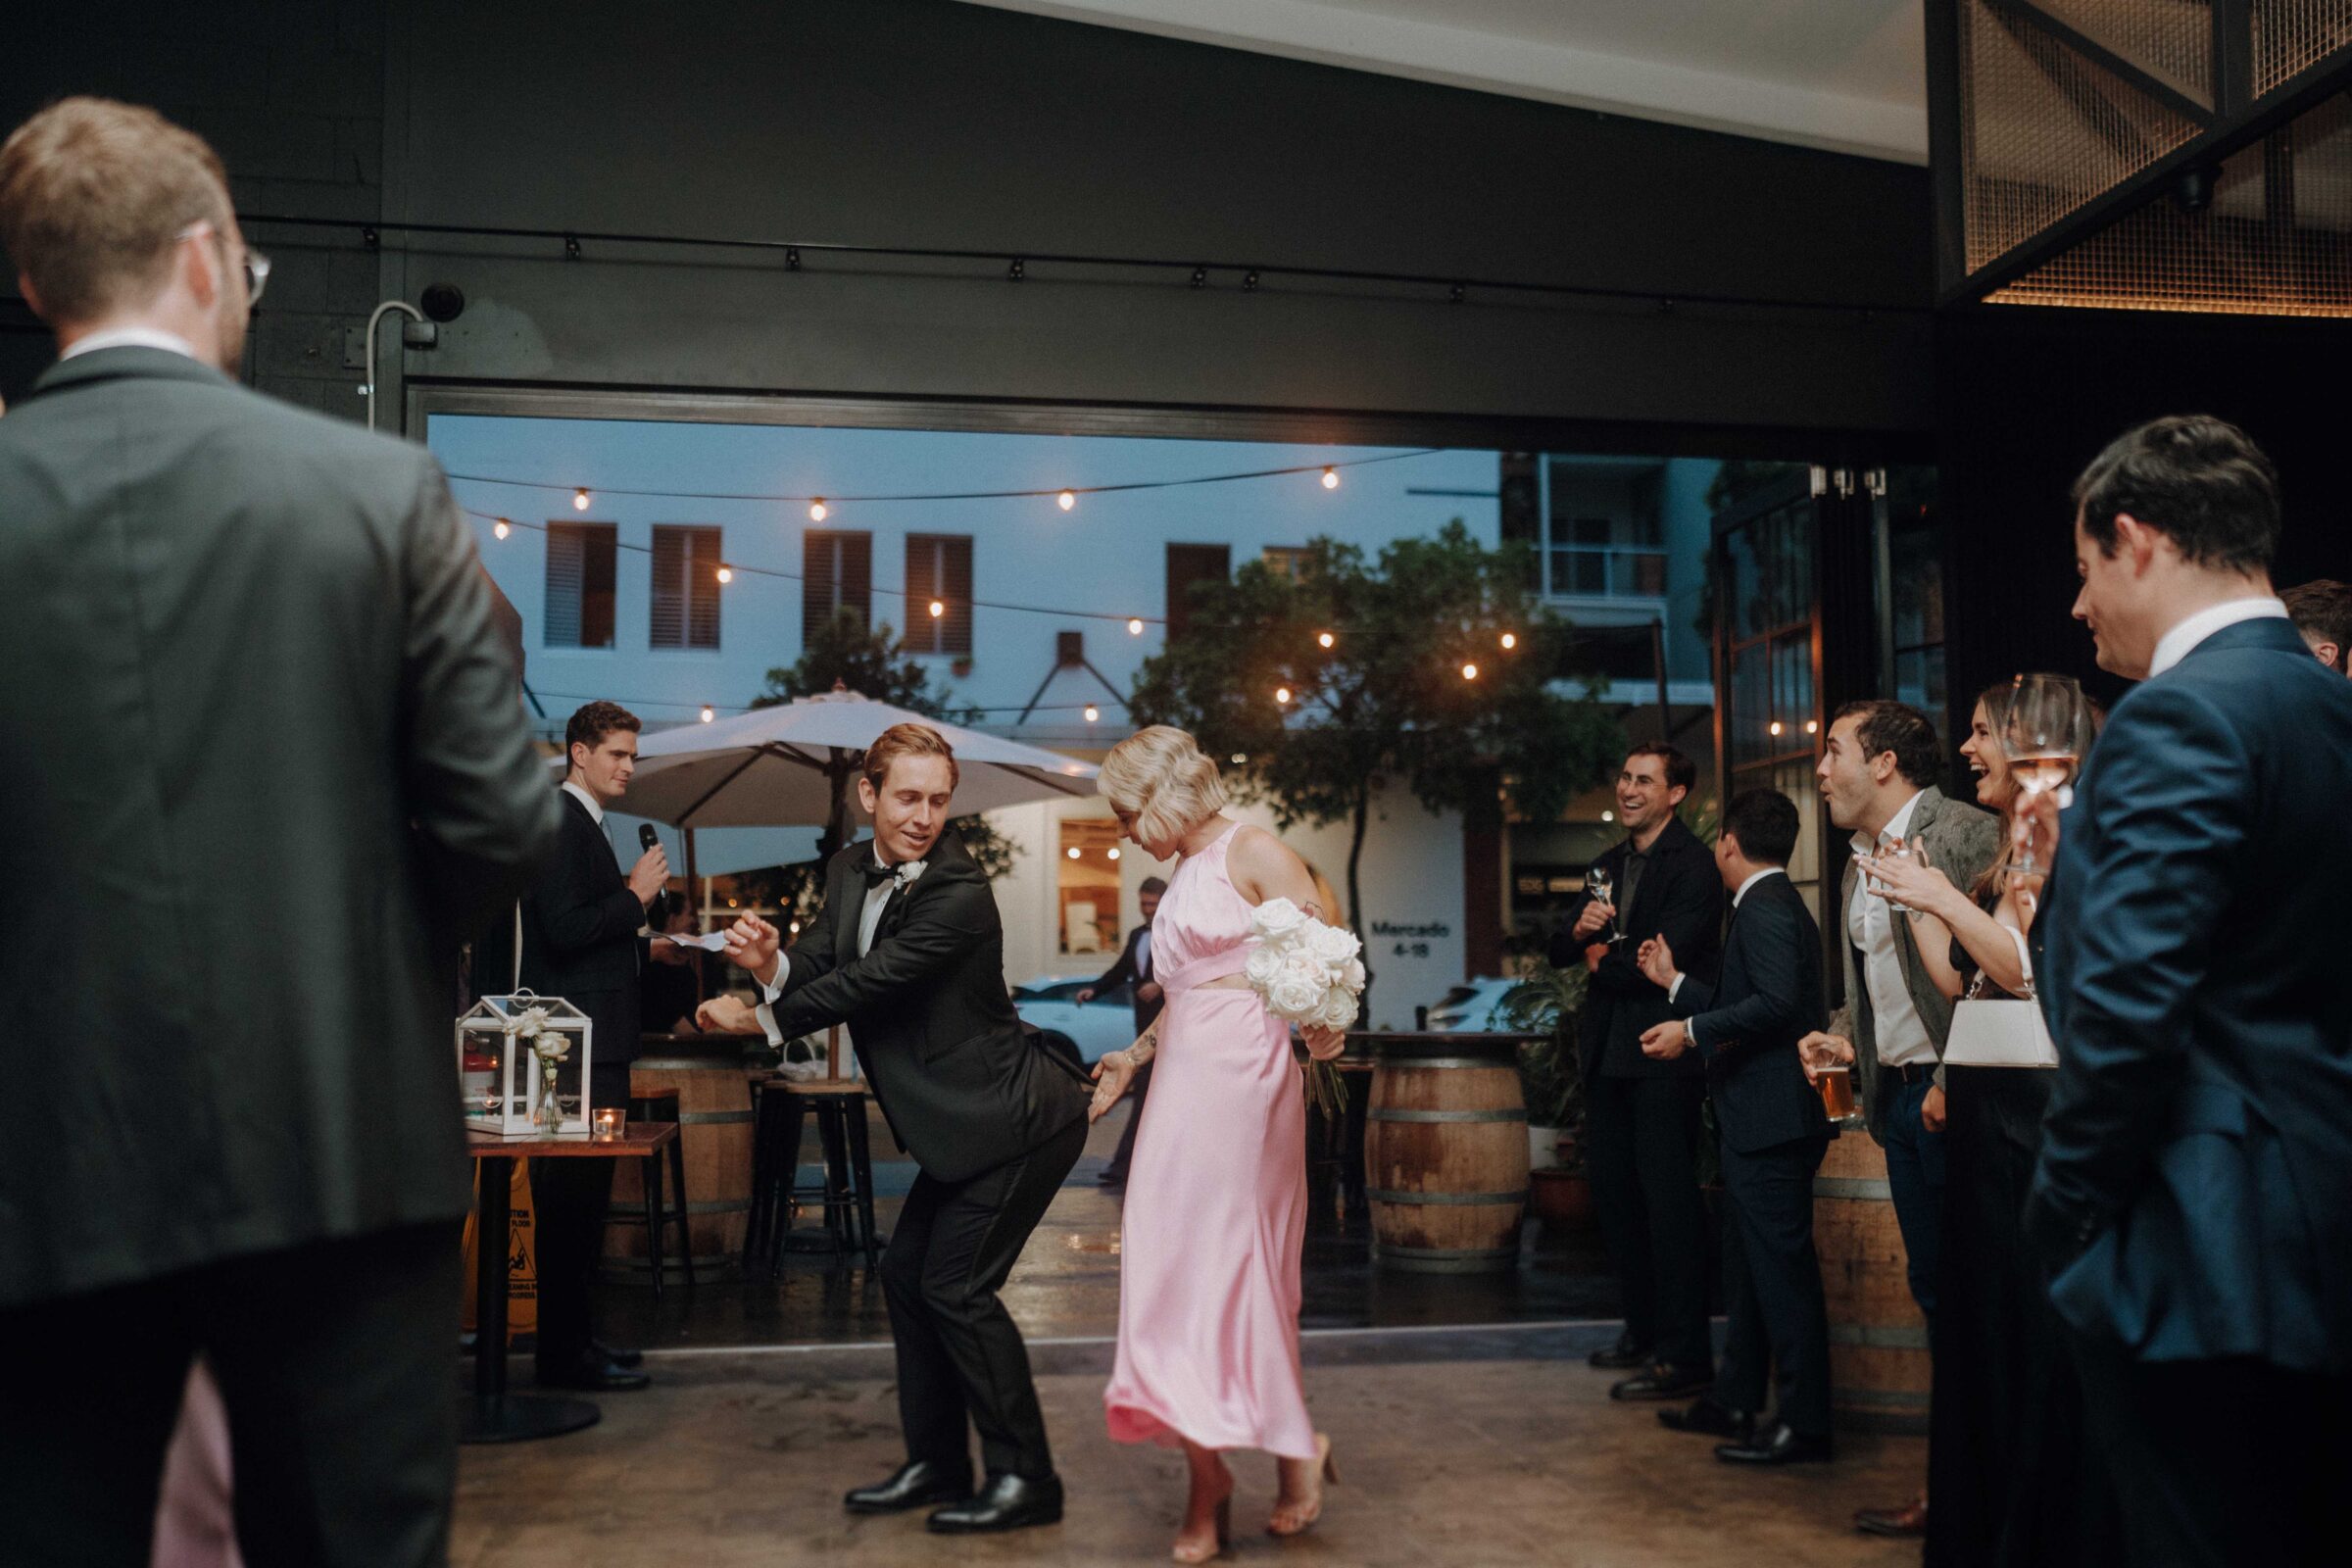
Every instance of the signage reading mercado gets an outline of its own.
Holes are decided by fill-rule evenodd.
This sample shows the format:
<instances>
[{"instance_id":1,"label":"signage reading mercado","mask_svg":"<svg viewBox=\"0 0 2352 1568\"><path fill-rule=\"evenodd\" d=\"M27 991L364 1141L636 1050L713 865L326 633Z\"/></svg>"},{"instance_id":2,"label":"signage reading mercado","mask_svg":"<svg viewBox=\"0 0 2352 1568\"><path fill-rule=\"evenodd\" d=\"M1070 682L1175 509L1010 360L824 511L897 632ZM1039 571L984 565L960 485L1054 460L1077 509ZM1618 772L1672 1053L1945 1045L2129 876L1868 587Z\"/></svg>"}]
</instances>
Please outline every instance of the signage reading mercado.
<instances>
[{"instance_id":1,"label":"signage reading mercado","mask_svg":"<svg viewBox=\"0 0 2352 1568\"><path fill-rule=\"evenodd\" d=\"M1449 939L1451 935L1450 925L1441 921L1410 923L1376 920L1371 925L1372 936L1393 940L1391 956L1424 957L1430 955L1429 941Z\"/></svg>"}]
</instances>

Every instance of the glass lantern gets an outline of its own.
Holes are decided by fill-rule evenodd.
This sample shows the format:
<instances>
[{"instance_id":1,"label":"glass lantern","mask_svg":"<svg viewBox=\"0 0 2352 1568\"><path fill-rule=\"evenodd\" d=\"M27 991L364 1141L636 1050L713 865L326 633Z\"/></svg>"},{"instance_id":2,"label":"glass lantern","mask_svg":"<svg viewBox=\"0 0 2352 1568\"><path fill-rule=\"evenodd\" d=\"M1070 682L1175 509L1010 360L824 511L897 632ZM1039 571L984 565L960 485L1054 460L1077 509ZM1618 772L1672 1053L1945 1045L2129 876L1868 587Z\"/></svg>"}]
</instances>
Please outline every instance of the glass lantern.
<instances>
[{"instance_id":1,"label":"glass lantern","mask_svg":"<svg viewBox=\"0 0 2352 1568\"><path fill-rule=\"evenodd\" d=\"M588 1137L592 1123L588 1092L592 1023L586 1014L564 1000L524 991L509 996L486 996L456 1021L455 1036L463 1088L462 1102L466 1128L509 1138Z\"/></svg>"}]
</instances>

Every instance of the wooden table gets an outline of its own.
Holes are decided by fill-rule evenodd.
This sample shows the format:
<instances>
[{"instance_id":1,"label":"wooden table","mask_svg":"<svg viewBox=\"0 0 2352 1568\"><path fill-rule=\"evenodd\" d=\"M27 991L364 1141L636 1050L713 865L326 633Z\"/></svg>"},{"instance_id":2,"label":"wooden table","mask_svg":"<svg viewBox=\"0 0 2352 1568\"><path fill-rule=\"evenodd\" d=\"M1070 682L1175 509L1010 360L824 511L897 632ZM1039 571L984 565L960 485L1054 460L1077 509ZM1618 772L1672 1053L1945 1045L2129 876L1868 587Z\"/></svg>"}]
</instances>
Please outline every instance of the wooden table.
<instances>
[{"instance_id":1,"label":"wooden table","mask_svg":"<svg viewBox=\"0 0 2352 1568\"><path fill-rule=\"evenodd\" d=\"M461 1443L479 1444L535 1440L584 1429L601 1419L601 1409L591 1401L548 1396L510 1395L507 1391L507 1317L511 1182L515 1158L654 1159L678 1137L675 1123L629 1123L615 1139L524 1137L507 1138L468 1130L468 1153L478 1167L475 1377L473 1393L460 1398Z\"/></svg>"}]
</instances>

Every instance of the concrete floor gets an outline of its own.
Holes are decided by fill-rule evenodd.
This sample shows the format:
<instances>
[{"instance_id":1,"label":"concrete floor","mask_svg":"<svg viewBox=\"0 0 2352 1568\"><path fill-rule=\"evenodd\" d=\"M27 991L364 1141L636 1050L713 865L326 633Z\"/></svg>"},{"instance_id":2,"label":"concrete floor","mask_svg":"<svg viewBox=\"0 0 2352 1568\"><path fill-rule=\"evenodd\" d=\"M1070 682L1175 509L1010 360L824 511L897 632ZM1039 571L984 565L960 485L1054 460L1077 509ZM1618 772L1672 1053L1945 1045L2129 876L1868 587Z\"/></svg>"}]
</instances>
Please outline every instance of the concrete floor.
<instances>
[{"instance_id":1,"label":"concrete floor","mask_svg":"<svg viewBox=\"0 0 2352 1568\"><path fill-rule=\"evenodd\" d=\"M643 1285L611 1285L600 1294L601 1330L611 1340L647 1346L652 1391L606 1397L600 1426L548 1443L464 1449L452 1561L461 1568L612 1568L657 1563L708 1568L849 1559L877 1568L993 1562L1087 1565L1165 1561L1184 1494L1180 1455L1108 1443L1100 1410L1117 1306L1117 1202L1092 1182L1116 1127L1107 1123L1039 1231L1004 1296L1027 1334L1070 1505L1063 1525L969 1542L927 1536L918 1516L854 1520L838 1507L842 1490L885 1476L901 1459L886 1319L866 1271L797 1257L782 1283L711 1280L655 1305ZM1615 1337L1613 1293L1591 1237L1546 1237L1532 1225L1528 1255L1517 1274L1480 1279L1398 1276L1370 1268L1359 1238L1328 1233L1309 1241L1304 1348L1309 1396L1346 1478L1310 1537L1279 1544L1261 1534L1274 1487L1271 1459L1235 1455L1237 1559L1357 1565L1626 1565L1766 1561L1827 1565L1914 1564L1917 1544L1872 1541L1849 1529L1851 1510L1907 1497L1925 1470L1922 1440L1848 1434L1837 1464L1757 1475L1715 1462L1707 1441L1664 1432L1648 1408L1613 1404L1584 1354ZM515 1385L528 1389L528 1358L516 1358Z\"/></svg>"}]
</instances>

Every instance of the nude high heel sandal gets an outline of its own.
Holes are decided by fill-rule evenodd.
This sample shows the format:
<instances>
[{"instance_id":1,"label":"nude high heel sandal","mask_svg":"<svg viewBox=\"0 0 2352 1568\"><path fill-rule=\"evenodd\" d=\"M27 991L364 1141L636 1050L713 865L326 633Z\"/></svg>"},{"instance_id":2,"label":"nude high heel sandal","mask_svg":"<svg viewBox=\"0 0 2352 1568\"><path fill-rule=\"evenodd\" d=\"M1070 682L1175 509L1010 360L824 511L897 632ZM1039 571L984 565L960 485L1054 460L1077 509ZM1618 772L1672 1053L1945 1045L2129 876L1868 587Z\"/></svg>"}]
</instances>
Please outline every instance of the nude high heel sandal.
<instances>
[{"instance_id":1,"label":"nude high heel sandal","mask_svg":"<svg viewBox=\"0 0 2352 1568\"><path fill-rule=\"evenodd\" d=\"M1318 1521L1324 1507L1320 1487L1311 1503L1278 1504L1274 1516L1267 1525L1268 1534L1281 1539L1300 1535ZM1323 1486L1338 1485L1340 1480L1328 1435L1317 1434L1318 1466Z\"/></svg>"},{"instance_id":2,"label":"nude high heel sandal","mask_svg":"<svg viewBox=\"0 0 2352 1568\"><path fill-rule=\"evenodd\" d=\"M1173 1561L1183 1564L1200 1564L1221 1556L1231 1547L1231 1491L1215 1506L1215 1534L1213 1544L1194 1544L1180 1543L1172 1548Z\"/></svg>"}]
</instances>

